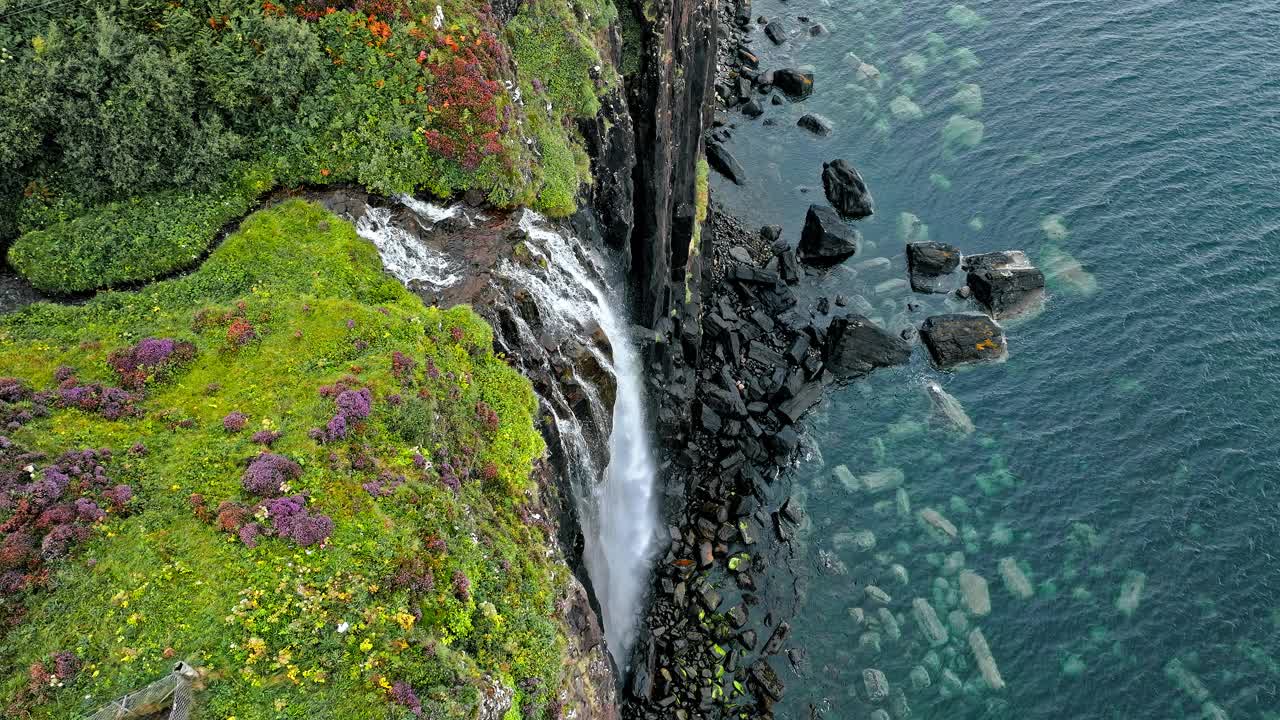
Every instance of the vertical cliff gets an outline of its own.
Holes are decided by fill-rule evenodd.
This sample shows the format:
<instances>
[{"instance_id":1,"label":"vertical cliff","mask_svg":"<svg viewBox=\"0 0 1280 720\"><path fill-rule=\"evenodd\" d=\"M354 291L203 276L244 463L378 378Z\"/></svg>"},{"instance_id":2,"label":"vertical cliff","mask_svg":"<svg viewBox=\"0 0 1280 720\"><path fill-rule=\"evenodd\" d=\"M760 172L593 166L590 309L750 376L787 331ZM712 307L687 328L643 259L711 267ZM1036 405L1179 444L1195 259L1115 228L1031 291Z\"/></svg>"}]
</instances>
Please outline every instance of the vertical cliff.
<instances>
[{"instance_id":1,"label":"vertical cliff","mask_svg":"<svg viewBox=\"0 0 1280 720\"><path fill-rule=\"evenodd\" d=\"M627 32L626 85L635 138L634 211L630 248L632 288L636 322L655 330L649 358L653 370L654 400L660 432L665 439L675 438L686 425L701 332L699 322L703 268L700 251L707 204L703 138L711 122L714 104L712 91L716 62L716 0L635 0L619 10Z\"/></svg>"}]
</instances>

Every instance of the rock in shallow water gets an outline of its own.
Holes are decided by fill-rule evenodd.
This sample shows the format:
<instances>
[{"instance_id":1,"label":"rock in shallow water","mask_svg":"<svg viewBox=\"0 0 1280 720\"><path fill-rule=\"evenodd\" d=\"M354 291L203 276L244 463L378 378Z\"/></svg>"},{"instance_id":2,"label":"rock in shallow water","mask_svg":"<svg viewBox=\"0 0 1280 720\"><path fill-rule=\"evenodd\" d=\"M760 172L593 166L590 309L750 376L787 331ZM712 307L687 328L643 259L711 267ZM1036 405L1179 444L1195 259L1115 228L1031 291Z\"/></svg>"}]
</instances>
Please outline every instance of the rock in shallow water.
<instances>
[{"instance_id":1,"label":"rock in shallow water","mask_svg":"<svg viewBox=\"0 0 1280 720\"><path fill-rule=\"evenodd\" d=\"M821 136L827 136L834 130L834 123L828 118L822 115L814 113L809 113L801 117L797 123L797 126Z\"/></svg>"},{"instance_id":2,"label":"rock in shallow water","mask_svg":"<svg viewBox=\"0 0 1280 720\"><path fill-rule=\"evenodd\" d=\"M968 271L966 282L976 300L984 306L996 318L1015 316L1035 307L1043 297L1045 282L1043 272L1031 265L1022 251L996 252L964 259Z\"/></svg>"},{"instance_id":3,"label":"rock in shallow water","mask_svg":"<svg viewBox=\"0 0 1280 720\"><path fill-rule=\"evenodd\" d=\"M832 265L843 261L856 253L860 237L859 233L846 225L832 208L814 204L809 207L798 250L801 260L812 265Z\"/></svg>"},{"instance_id":4,"label":"rock in shallow water","mask_svg":"<svg viewBox=\"0 0 1280 720\"><path fill-rule=\"evenodd\" d=\"M879 367L887 367L904 364L909 361L911 349L908 343L873 324L869 319L860 315L850 315L833 319L829 327L824 352L824 361L827 369L840 378L846 379L864 375Z\"/></svg>"},{"instance_id":5,"label":"rock in shallow water","mask_svg":"<svg viewBox=\"0 0 1280 720\"><path fill-rule=\"evenodd\" d=\"M822 178L825 194L834 209L841 215L848 218L859 219L867 217L874 213L873 198L862 176L842 158L824 164Z\"/></svg>"},{"instance_id":6,"label":"rock in shallow water","mask_svg":"<svg viewBox=\"0 0 1280 720\"><path fill-rule=\"evenodd\" d=\"M949 244L934 242L918 242L907 245L907 258L912 288L917 292L931 293L936 292L945 292L941 278L951 273L959 266L961 255L959 249Z\"/></svg>"},{"instance_id":7,"label":"rock in shallow water","mask_svg":"<svg viewBox=\"0 0 1280 720\"><path fill-rule=\"evenodd\" d=\"M929 317L920 328L920 334L936 365L943 369L966 363L991 361L1003 359L1008 351L1002 328L985 315L950 314Z\"/></svg>"},{"instance_id":8,"label":"rock in shallow water","mask_svg":"<svg viewBox=\"0 0 1280 720\"><path fill-rule=\"evenodd\" d=\"M706 153L709 166L736 184L743 185L745 178L745 171L733 155L719 143L712 142L706 144Z\"/></svg>"},{"instance_id":9,"label":"rock in shallow water","mask_svg":"<svg viewBox=\"0 0 1280 720\"><path fill-rule=\"evenodd\" d=\"M813 73L790 68L784 68L773 72L773 85L793 100L805 99L812 94L814 81Z\"/></svg>"}]
</instances>

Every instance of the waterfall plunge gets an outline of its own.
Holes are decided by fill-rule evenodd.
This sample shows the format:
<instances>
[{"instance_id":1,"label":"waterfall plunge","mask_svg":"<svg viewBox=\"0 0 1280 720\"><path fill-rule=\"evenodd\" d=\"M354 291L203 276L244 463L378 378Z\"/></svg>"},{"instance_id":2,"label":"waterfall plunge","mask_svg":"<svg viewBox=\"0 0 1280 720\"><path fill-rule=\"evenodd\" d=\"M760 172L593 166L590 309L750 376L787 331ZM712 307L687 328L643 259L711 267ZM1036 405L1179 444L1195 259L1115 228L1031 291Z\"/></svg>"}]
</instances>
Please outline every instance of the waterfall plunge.
<instances>
[{"instance_id":1,"label":"waterfall plunge","mask_svg":"<svg viewBox=\"0 0 1280 720\"><path fill-rule=\"evenodd\" d=\"M528 248L536 261L545 261L546 274L540 275L506 261L502 271L529 289L550 312L543 313L544 322L559 323L578 334L584 320L594 320L604 331L612 346L612 362L593 347L603 365L612 369L617 385L609 444L609 464L602 475L594 465L588 448L580 447L571 462L577 464L572 481L585 546L584 559L604 616L603 621L610 652L620 667L625 667L648 578L657 522L655 491L656 470L650 445L650 434L645 417L641 368L628 323L614 311L620 301L601 289L599 272L586 266L592 262L588 249L572 246L564 236L543 226L541 216L527 210L519 225L529 235ZM566 441L583 445L586 441L575 419L556 417L556 421Z\"/></svg>"},{"instance_id":2,"label":"waterfall plunge","mask_svg":"<svg viewBox=\"0 0 1280 720\"><path fill-rule=\"evenodd\" d=\"M584 426L559 387L553 384L542 410L553 417L568 462L569 482L584 539L584 560L602 610L607 642L616 663L625 668L648 580L657 524L656 473L645 416L640 362L626 318L619 312L620 300L606 291L602 262L582 243L551 228L542 217L526 209L518 221L528 238L525 244L534 261L526 266L503 259L497 270L503 279L530 292L542 324L556 336L577 338L600 366L615 376L616 388L607 455L597 446L603 436ZM437 222L459 215L459 206L443 207L402 195L397 200L413 217L398 220L391 208L367 207L356 225L358 234L376 244L385 267L405 284L415 283L437 291L460 283L468 258L454 257L419 240L420 232L431 232ZM594 385L575 374L573 378L586 396L592 418L608 418L606 404ZM518 325L519 344L530 347L541 339L516 313L511 320ZM585 335L592 320L604 331L613 352L606 352ZM609 461L602 473L597 459L606 457ZM417 227L400 227L399 222L415 222Z\"/></svg>"}]
</instances>

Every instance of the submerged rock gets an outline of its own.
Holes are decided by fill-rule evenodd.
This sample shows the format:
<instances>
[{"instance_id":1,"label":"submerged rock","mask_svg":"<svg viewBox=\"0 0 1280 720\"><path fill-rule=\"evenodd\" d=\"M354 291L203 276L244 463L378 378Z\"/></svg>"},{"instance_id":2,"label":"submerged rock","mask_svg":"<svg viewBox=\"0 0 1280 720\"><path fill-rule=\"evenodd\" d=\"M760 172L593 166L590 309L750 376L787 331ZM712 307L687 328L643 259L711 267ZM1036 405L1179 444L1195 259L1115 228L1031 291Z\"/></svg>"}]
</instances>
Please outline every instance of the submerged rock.
<instances>
[{"instance_id":1,"label":"submerged rock","mask_svg":"<svg viewBox=\"0 0 1280 720\"><path fill-rule=\"evenodd\" d=\"M1119 597L1116 601L1116 609L1124 615L1132 615L1136 610L1140 602L1142 592L1145 586L1146 576L1141 571L1130 571L1121 586Z\"/></svg>"},{"instance_id":2,"label":"submerged rock","mask_svg":"<svg viewBox=\"0 0 1280 720\"><path fill-rule=\"evenodd\" d=\"M811 265L832 265L843 261L856 253L860 236L858 232L848 227L831 207L813 204L809 206L798 249L801 260Z\"/></svg>"},{"instance_id":3,"label":"submerged rock","mask_svg":"<svg viewBox=\"0 0 1280 720\"><path fill-rule=\"evenodd\" d=\"M915 598L912 603L912 614L922 634L930 645L936 648L945 645L949 638L947 629L940 620L936 612L930 603L923 598Z\"/></svg>"},{"instance_id":4,"label":"submerged rock","mask_svg":"<svg viewBox=\"0 0 1280 720\"><path fill-rule=\"evenodd\" d=\"M715 142L709 142L706 146L706 154L709 166L728 179L736 184L742 185L745 180L745 171L736 159L722 144Z\"/></svg>"},{"instance_id":5,"label":"submerged rock","mask_svg":"<svg viewBox=\"0 0 1280 720\"><path fill-rule=\"evenodd\" d=\"M1000 360L1006 356L1007 346L1003 332L999 325L985 315L949 314L930 317L921 326L920 335L934 362L939 368L946 369L962 364Z\"/></svg>"},{"instance_id":6,"label":"submerged rock","mask_svg":"<svg viewBox=\"0 0 1280 720\"><path fill-rule=\"evenodd\" d=\"M1009 556L999 561L998 568L1007 589L1012 595L1021 599L1030 599L1035 594L1032 585L1015 560Z\"/></svg>"},{"instance_id":7,"label":"submerged rock","mask_svg":"<svg viewBox=\"0 0 1280 720\"><path fill-rule=\"evenodd\" d=\"M887 332L860 315L850 315L833 319L829 327L823 356L825 365L836 377L846 379L864 375L879 367L887 367L905 364L910 360L911 346L902 339Z\"/></svg>"},{"instance_id":8,"label":"submerged rock","mask_svg":"<svg viewBox=\"0 0 1280 720\"><path fill-rule=\"evenodd\" d=\"M834 130L834 123L828 118L822 115L815 113L809 113L804 115L798 120L797 125L802 128L821 136L827 136Z\"/></svg>"},{"instance_id":9,"label":"submerged rock","mask_svg":"<svg viewBox=\"0 0 1280 720\"><path fill-rule=\"evenodd\" d=\"M1034 308L1044 297L1045 278L1042 272L1033 266L1024 252L1016 250L980 254L964 258L963 267L968 273L966 282L976 300L981 304L996 318L1012 317Z\"/></svg>"},{"instance_id":10,"label":"submerged rock","mask_svg":"<svg viewBox=\"0 0 1280 720\"><path fill-rule=\"evenodd\" d=\"M988 584L986 580L972 571L967 569L960 572L958 580L961 592L965 605L970 613L979 618L990 614L991 607Z\"/></svg>"},{"instance_id":11,"label":"submerged rock","mask_svg":"<svg viewBox=\"0 0 1280 720\"><path fill-rule=\"evenodd\" d=\"M775 19L767 23L764 28L764 32L775 45L780 45L784 43L787 36L786 31L781 22Z\"/></svg>"},{"instance_id":12,"label":"submerged rock","mask_svg":"<svg viewBox=\"0 0 1280 720\"><path fill-rule=\"evenodd\" d=\"M969 634L968 638L969 644L983 678L989 687L995 691L1002 690L1005 686L1004 680L1000 674L986 640L980 628L975 628Z\"/></svg>"},{"instance_id":13,"label":"submerged rock","mask_svg":"<svg viewBox=\"0 0 1280 720\"><path fill-rule=\"evenodd\" d=\"M935 510L931 508L926 508L920 511L919 516L926 524L929 527L936 531L942 536L950 540L954 540L958 538L959 532L956 526Z\"/></svg>"},{"instance_id":14,"label":"submerged rock","mask_svg":"<svg viewBox=\"0 0 1280 720\"><path fill-rule=\"evenodd\" d=\"M863 678L865 687L869 701L873 703L878 703L883 701L888 698L890 690L888 681L884 673L878 669L870 668L863 671Z\"/></svg>"},{"instance_id":15,"label":"submerged rock","mask_svg":"<svg viewBox=\"0 0 1280 720\"><path fill-rule=\"evenodd\" d=\"M975 426L958 400L943 390L937 382L931 381L926 384L926 391L932 402L935 410L951 424L953 428L964 434L969 434L975 432Z\"/></svg>"},{"instance_id":16,"label":"submerged rock","mask_svg":"<svg viewBox=\"0 0 1280 720\"><path fill-rule=\"evenodd\" d=\"M871 216L874 212L873 199L864 179L848 162L842 159L837 159L823 165L822 180L826 197L836 211L846 218L859 219Z\"/></svg>"}]
</instances>

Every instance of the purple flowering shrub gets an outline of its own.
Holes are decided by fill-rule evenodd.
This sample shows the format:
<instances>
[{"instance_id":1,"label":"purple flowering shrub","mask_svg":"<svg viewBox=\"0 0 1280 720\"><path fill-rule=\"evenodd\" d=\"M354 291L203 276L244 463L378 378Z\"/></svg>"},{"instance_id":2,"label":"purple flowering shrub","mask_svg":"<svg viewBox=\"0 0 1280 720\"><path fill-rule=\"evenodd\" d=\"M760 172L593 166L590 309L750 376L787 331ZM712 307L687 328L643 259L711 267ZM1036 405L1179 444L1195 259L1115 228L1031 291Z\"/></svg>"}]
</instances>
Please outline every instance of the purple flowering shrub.
<instances>
[{"instance_id":1,"label":"purple flowering shrub","mask_svg":"<svg viewBox=\"0 0 1280 720\"><path fill-rule=\"evenodd\" d=\"M196 348L192 343L168 338L159 338L147 337L133 346L113 351L108 357L107 361L117 374L123 387L134 389L141 388L149 377L161 377L193 359L196 353Z\"/></svg>"},{"instance_id":2,"label":"purple flowering shrub","mask_svg":"<svg viewBox=\"0 0 1280 720\"><path fill-rule=\"evenodd\" d=\"M241 432L245 428L248 419L246 415L239 411L234 411L226 415L222 420L222 425L227 432L232 434Z\"/></svg>"},{"instance_id":3,"label":"purple flowering shrub","mask_svg":"<svg viewBox=\"0 0 1280 720\"><path fill-rule=\"evenodd\" d=\"M256 547L260 537L271 536L290 539L300 546L305 547L321 543L331 535L335 525L329 515L311 514L306 505L305 495L294 495L268 499L252 506L227 500L218 506L215 524L219 530L236 535L248 548ZM202 500L199 506L193 506L200 517L203 506ZM258 520L265 513L265 524Z\"/></svg>"},{"instance_id":4,"label":"purple flowering shrub","mask_svg":"<svg viewBox=\"0 0 1280 720\"><path fill-rule=\"evenodd\" d=\"M302 470L299 464L284 456L269 452L262 452L252 460L242 476L242 485L249 493L263 497L272 497L282 493L284 484L301 476Z\"/></svg>"},{"instance_id":5,"label":"purple flowering shrub","mask_svg":"<svg viewBox=\"0 0 1280 720\"><path fill-rule=\"evenodd\" d=\"M401 681L396 681L388 692L388 698L394 703L406 707L416 716L422 716L422 711L421 702L415 691L407 682Z\"/></svg>"},{"instance_id":6,"label":"purple flowering shrub","mask_svg":"<svg viewBox=\"0 0 1280 720\"><path fill-rule=\"evenodd\" d=\"M52 397L47 393L34 393L25 381L19 378L7 377L0 377L0 425L12 432L35 418L47 416L49 410L48 405Z\"/></svg>"},{"instance_id":7,"label":"purple flowering shrub","mask_svg":"<svg viewBox=\"0 0 1280 720\"><path fill-rule=\"evenodd\" d=\"M97 414L109 420L116 420L127 417L141 417L144 413L140 406L143 396L141 391L134 392L118 387L109 386L97 382L83 383L72 373L63 373L61 367L57 375L59 381L57 387L51 392L36 393L32 401L41 406L50 404L60 409L77 409L90 413Z\"/></svg>"},{"instance_id":8,"label":"purple flowering shrub","mask_svg":"<svg viewBox=\"0 0 1280 720\"><path fill-rule=\"evenodd\" d=\"M123 514L128 510L133 494L130 485L112 483L105 465L112 457L109 449L91 449L64 452L56 461L41 468L43 455L28 452L5 437L0 436L0 585L0 599L45 583L48 570L45 563L65 556L79 543L89 538L94 525L104 521L110 513Z\"/></svg>"},{"instance_id":9,"label":"purple flowering shrub","mask_svg":"<svg viewBox=\"0 0 1280 720\"><path fill-rule=\"evenodd\" d=\"M372 393L368 387L356 389L351 386L359 381L352 377L345 377L334 384L320 387L319 392L322 397L333 397L338 412L321 428L314 428L309 433L310 437L320 442L333 442L345 439L350 431L360 426L370 416L372 409Z\"/></svg>"}]
</instances>

